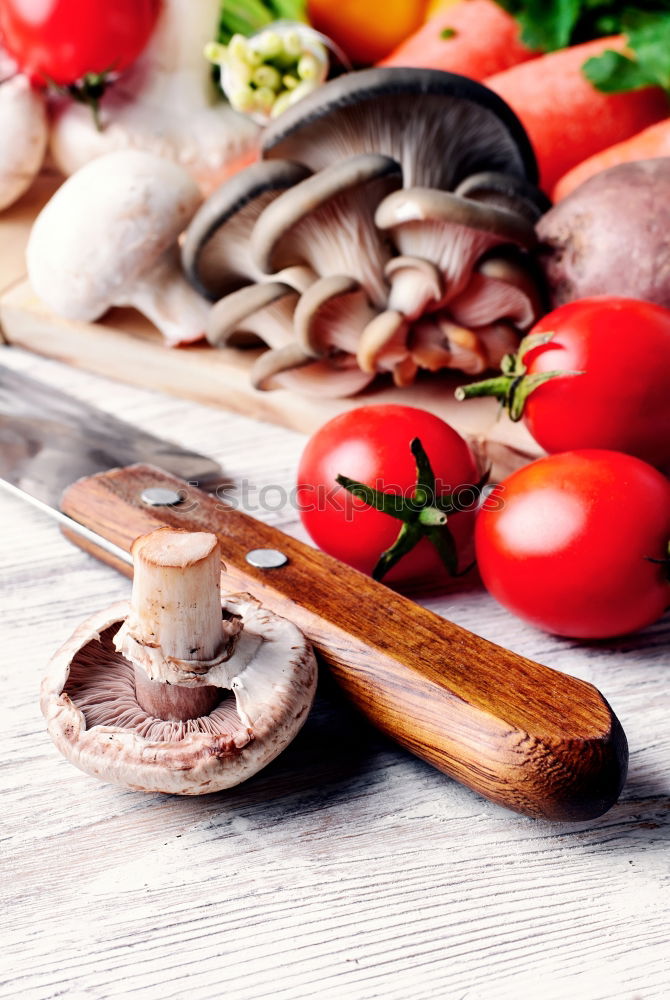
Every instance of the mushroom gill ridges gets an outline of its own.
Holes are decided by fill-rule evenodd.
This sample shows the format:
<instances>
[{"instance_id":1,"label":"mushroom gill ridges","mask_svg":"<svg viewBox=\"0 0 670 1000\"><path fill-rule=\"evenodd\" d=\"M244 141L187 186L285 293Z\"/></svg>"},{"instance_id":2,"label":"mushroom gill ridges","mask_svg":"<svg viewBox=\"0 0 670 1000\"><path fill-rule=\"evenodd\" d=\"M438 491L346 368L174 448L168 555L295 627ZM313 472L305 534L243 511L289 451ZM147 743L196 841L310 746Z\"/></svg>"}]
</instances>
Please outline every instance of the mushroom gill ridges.
<instances>
[{"instance_id":1,"label":"mushroom gill ridges","mask_svg":"<svg viewBox=\"0 0 670 1000\"><path fill-rule=\"evenodd\" d=\"M377 376L390 376L398 387L410 384L420 370L454 368L473 375L495 366L539 317L546 299L534 260L537 243L534 225L548 201L534 186L537 166L525 132L511 109L483 85L451 74L422 70L386 68L346 74L325 84L273 121L264 133L263 161L251 171L295 161L309 173L271 199L255 219L242 259L250 259L261 283L277 281L280 269L298 266L310 277L283 306L280 335L269 312L261 313L252 294L243 297L247 313L239 328L253 331L269 348L252 366L251 383L259 390L282 388L319 396L345 396L362 390ZM212 312L209 341L228 345L232 328L226 317L238 316L242 298L236 292L221 299ZM225 249L225 225L210 241L206 281L216 281L218 252L220 280L225 281L233 242ZM220 204L229 202L234 191L225 187L215 195ZM203 282L204 270L194 263L192 280ZM236 189L246 182L238 177L232 183ZM201 216L213 216L206 203Z\"/></svg>"}]
</instances>

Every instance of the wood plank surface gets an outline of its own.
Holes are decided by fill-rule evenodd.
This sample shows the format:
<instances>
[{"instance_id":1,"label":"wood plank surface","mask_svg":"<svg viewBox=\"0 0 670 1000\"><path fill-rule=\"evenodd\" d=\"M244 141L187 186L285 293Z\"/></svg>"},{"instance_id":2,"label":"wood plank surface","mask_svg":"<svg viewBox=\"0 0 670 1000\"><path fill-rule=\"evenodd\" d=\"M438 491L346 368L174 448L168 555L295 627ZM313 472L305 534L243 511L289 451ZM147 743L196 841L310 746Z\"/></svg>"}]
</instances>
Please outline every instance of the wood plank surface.
<instances>
[{"instance_id":1,"label":"wood plank surface","mask_svg":"<svg viewBox=\"0 0 670 1000\"><path fill-rule=\"evenodd\" d=\"M7 342L94 373L144 388L154 389L309 433L338 413L365 403L397 402L427 408L452 424L474 446L483 467L492 468L494 477L501 477L540 454L540 450L521 424L512 424L492 399L477 399L458 404L453 397L454 388L463 380L458 376L429 376L418 385L398 390L385 381L353 399L339 400L303 397L284 391L259 392L249 383L249 371L258 352L233 349L215 350L205 344L178 349L167 349L155 327L133 309L114 309L96 323L70 322L54 315L36 297L26 279L23 255L33 217L58 184L57 177L44 174L19 202L0 217L0 329Z\"/></svg>"},{"instance_id":2,"label":"wood plank surface","mask_svg":"<svg viewBox=\"0 0 670 1000\"><path fill-rule=\"evenodd\" d=\"M298 740L265 771L237 790L191 800L135 793L100 783L73 769L51 746L38 707L39 682L47 659L85 615L129 595L128 581L71 546L52 524L14 500L0 497L1 606L3 725L0 731L0 789L2 796L0 918L0 996L33 1000L116 1000L127 997L169 1000L266 1000L520 1000L666 1000L670 992L668 933L670 914L669 617L635 637L584 646L545 635L504 613L477 585L422 597L422 603L468 629L596 685L607 697L627 732L631 753L629 776L620 803L598 821L557 825L517 816L475 795L387 741L360 719L324 675L314 710ZM219 458L231 483L229 495L241 508L299 537L304 537L288 495L304 436L221 410L122 385L6 347L0 360L153 431ZM271 508L259 504L260 487L277 486Z\"/></svg>"}]
</instances>

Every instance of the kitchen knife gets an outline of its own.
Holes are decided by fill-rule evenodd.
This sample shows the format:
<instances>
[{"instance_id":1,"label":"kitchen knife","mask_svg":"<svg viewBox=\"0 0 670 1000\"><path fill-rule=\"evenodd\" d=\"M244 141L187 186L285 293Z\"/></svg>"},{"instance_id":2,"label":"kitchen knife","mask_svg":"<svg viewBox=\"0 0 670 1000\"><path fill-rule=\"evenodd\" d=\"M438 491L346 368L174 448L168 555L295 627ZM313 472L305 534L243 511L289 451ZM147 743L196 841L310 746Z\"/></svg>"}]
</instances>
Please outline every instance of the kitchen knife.
<instances>
[{"instance_id":1,"label":"kitchen knife","mask_svg":"<svg viewBox=\"0 0 670 1000\"><path fill-rule=\"evenodd\" d=\"M27 376L0 365L0 476L52 507L58 506L64 486L82 477L112 468L143 462L156 465L189 481L198 482L202 487L212 488L221 483L221 468L213 460L156 437Z\"/></svg>"},{"instance_id":2,"label":"kitchen knife","mask_svg":"<svg viewBox=\"0 0 670 1000\"><path fill-rule=\"evenodd\" d=\"M224 565L223 588L247 591L276 612L294 621L306 634L352 701L373 723L412 752L493 801L528 815L555 820L585 820L602 814L616 801L626 775L627 745L621 725L600 692L590 684L535 663L476 636L319 551L292 538L159 469L139 464L83 478L66 488L61 507L73 521L65 533L85 549L129 575L133 574L126 555L135 537L165 524L183 529L214 531L221 541ZM79 536L79 524L88 528L88 537ZM109 541L119 549L105 552Z\"/></svg>"}]
</instances>

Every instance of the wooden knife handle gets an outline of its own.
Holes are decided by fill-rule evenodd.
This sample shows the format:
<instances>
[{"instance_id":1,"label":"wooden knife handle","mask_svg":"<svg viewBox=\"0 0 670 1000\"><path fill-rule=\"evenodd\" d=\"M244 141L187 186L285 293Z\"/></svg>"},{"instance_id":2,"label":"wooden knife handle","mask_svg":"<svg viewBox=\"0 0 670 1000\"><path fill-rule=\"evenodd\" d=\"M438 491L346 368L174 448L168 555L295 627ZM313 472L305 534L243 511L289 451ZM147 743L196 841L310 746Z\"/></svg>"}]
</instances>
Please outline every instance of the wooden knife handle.
<instances>
[{"instance_id":1,"label":"wooden knife handle","mask_svg":"<svg viewBox=\"0 0 670 1000\"><path fill-rule=\"evenodd\" d=\"M601 693L590 684L528 660L479 637L425 609L361 573L157 469L140 465L108 472L74 483L63 496L62 511L128 551L135 537L162 525L217 533L225 561L224 584L231 590L247 590L271 609L295 622L307 635L346 693L371 722L418 756L493 801L528 815L555 820L583 820L601 815L616 801L625 778L628 752L624 730ZM184 501L176 507L149 508L140 499L144 488L164 485L181 491ZM245 560L248 551L258 548L278 549L289 558L284 567L268 570L254 568ZM101 550L71 535L72 540L105 561L115 562ZM116 562L115 566L130 575L131 569Z\"/></svg>"}]
</instances>

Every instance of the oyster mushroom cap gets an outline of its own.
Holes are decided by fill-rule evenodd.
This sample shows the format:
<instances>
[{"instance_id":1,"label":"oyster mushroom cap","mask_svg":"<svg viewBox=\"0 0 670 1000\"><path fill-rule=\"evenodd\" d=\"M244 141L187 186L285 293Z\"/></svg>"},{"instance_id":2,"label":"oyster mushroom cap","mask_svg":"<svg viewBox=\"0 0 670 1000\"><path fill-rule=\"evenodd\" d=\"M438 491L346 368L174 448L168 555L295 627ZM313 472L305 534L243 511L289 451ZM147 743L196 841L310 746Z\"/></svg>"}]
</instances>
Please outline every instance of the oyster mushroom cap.
<instances>
[{"instance_id":1,"label":"oyster mushroom cap","mask_svg":"<svg viewBox=\"0 0 670 1000\"><path fill-rule=\"evenodd\" d=\"M454 190L455 195L473 200L495 205L521 215L533 224L551 207L551 201L541 190L523 178L513 175L492 171L485 171L465 178Z\"/></svg>"},{"instance_id":2,"label":"oyster mushroom cap","mask_svg":"<svg viewBox=\"0 0 670 1000\"><path fill-rule=\"evenodd\" d=\"M300 345L294 342L290 342L280 347L269 350L260 355L252 367L250 377L252 386L259 390L266 390L272 387L272 381L274 377L288 371L310 364L313 360Z\"/></svg>"},{"instance_id":3,"label":"oyster mushroom cap","mask_svg":"<svg viewBox=\"0 0 670 1000\"><path fill-rule=\"evenodd\" d=\"M478 203L447 192L432 189L414 188L393 192L380 203L375 214L375 224L383 231L389 231L401 255L422 258L433 262L443 274L445 291L440 304L444 304L464 288L477 261L493 247L504 244L511 244L525 248L533 246L536 240L533 224L517 214L495 206Z\"/></svg>"},{"instance_id":4,"label":"oyster mushroom cap","mask_svg":"<svg viewBox=\"0 0 670 1000\"><path fill-rule=\"evenodd\" d=\"M362 333L358 346L356 355L358 363L362 371L372 373L380 370L382 358L387 362L388 367L392 368L395 363L404 359L407 353L405 345L405 340L408 328L407 320L401 313L391 310L386 310L373 318Z\"/></svg>"},{"instance_id":5,"label":"oyster mushroom cap","mask_svg":"<svg viewBox=\"0 0 670 1000\"><path fill-rule=\"evenodd\" d=\"M94 321L114 305L135 306L161 329L169 344L196 339L203 334L207 305L187 283L179 268L176 241L202 200L196 184L181 167L148 153L129 150L112 153L88 163L57 190L35 220L28 243L26 256L29 279L37 295L57 314L72 320Z\"/></svg>"},{"instance_id":6,"label":"oyster mushroom cap","mask_svg":"<svg viewBox=\"0 0 670 1000\"><path fill-rule=\"evenodd\" d=\"M251 255L260 270L269 274L296 264L309 264L320 276L350 274L358 279L374 303L381 303L386 297L383 268L391 253L374 228L375 205L390 191L401 185L400 167L391 158L377 154L366 154L335 163L302 181L272 201L258 218L251 235Z\"/></svg>"},{"instance_id":7,"label":"oyster mushroom cap","mask_svg":"<svg viewBox=\"0 0 670 1000\"><path fill-rule=\"evenodd\" d=\"M532 223L516 213L500 207L468 199L449 192L423 188L413 188L392 192L378 205L375 215L375 224L384 230L403 226L405 223L422 222L448 223L495 235L501 242L512 243L529 249L536 244L537 238Z\"/></svg>"},{"instance_id":8,"label":"oyster mushroom cap","mask_svg":"<svg viewBox=\"0 0 670 1000\"><path fill-rule=\"evenodd\" d=\"M331 80L286 111L264 131L262 143L263 158L290 158L319 170L337 160L369 151L391 156L401 164L405 185L451 189L468 175L486 170L496 170L537 181L537 163L525 130L511 108L487 87L466 77L437 70L395 67L370 69L346 74ZM426 155L426 149L439 151L439 155Z\"/></svg>"},{"instance_id":9,"label":"oyster mushroom cap","mask_svg":"<svg viewBox=\"0 0 670 1000\"><path fill-rule=\"evenodd\" d=\"M262 390L282 389L320 398L341 398L357 394L373 380L374 375L362 372L353 356L345 352L337 352L326 358L316 360L307 355L298 344L290 344L282 348L269 351L259 357L253 366L251 377L255 388Z\"/></svg>"},{"instance_id":10,"label":"oyster mushroom cap","mask_svg":"<svg viewBox=\"0 0 670 1000\"><path fill-rule=\"evenodd\" d=\"M237 338L238 345L240 334L253 334L255 338L275 349L293 341L293 315L299 295L294 288L282 282L268 282L246 286L226 296L211 308L207 321L206 332L209 343L216 347L227 347Z\"/></svg>"},{"instance_id":11,"label":"oyster mushroom cap","mask_svg":"<svg viewBox=\"0 0 670 1000\"><path fill-rule=\"evenodd\" d=\"M263 274L255 264L250 251L249 239L254 225L261 213L274 199L310 174L310 170L299 164L283 160L255 163L237 174L212 193L199 208L187 229L182 247L182 263L187 276L195 288L206 297L215 301L237 288L252 281L262 280Z\"/></svg>"},{"instance_id":12,"label":"oyster mushroom cap","mask_svg":"<svg viewBox=\"0 0 670 1000\"><path fill-rule=\"evenodd\" d=\"M525 288L514 282L492 276L478 268L471 276L467 285L459 295L449 301L449 311L457 323L471 327L479 327L503 319L509 319L520 331L529 328L539 317L541 310L540 298L530 279Z\"/></svg>"},{"instance_id":13,"label":"oyster mushroom cap","mask_svg":"<svg viewBox=\"0 0 670 1000\"><path fill-rule=\"evenodd\" d=\"M385 268L385 274L391 285L388 303L390 309L402 312L408 319L414 319L443 299L445 291L443 278L438 267L427 259L405 256L399 256L390 259Z\"/></svg>"},{"instance_id":14,"label":"oyster mushroom cap","mask_svg":"<svg viewBox=\"0 0 670 1000\"><path fill-rule=\"evenodd\" d=\"M297 342L311 357L321 357L335 350L355 353L360 333L375 315L358 281L346 275L333 275L317 280L301 297L294 313L294 330Z\"/></svg>"}]
</instances>

